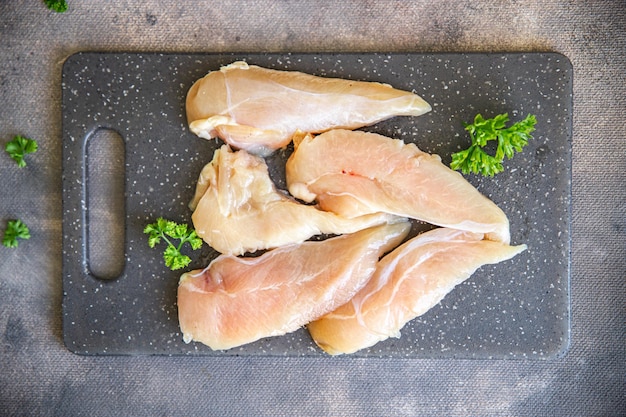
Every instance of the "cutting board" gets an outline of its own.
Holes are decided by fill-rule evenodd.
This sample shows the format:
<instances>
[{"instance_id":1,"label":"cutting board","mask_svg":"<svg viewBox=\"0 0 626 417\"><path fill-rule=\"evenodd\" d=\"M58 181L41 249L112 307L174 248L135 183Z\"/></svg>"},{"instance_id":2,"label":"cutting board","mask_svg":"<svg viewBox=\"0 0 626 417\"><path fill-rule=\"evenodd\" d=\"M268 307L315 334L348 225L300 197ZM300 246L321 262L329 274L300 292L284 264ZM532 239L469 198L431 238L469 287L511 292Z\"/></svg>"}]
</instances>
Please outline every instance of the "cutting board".
<instances>
[{"instance_id":1,"label":"cutting board","mask_svg":"<svg viewBox=\"0 0 626 417\"><path fill-rule=\"evenodd\" d=\"M62 86L63 141L63 336L68 350L83 355L121 355L144 354L174 355L323 356L304 329L226 351L213 351L199 343L184 344L177 320L176 290L180 273L164 267L161 248L149 249L143 228L160 216L191 224L188 206L201 168L210 161L220 141L199 139L187 129L184 104L186 94L193 82L208 72L238 60L270 68L302 71L321 76L385 82L397 88L416 92L432 105L433 111L421 117L397 117L364 129L417 144L422 150L440 155L445 165L450 163L452 153L470 145L463 123L472 121L477 112L488 118L506 112L514 122L533 112L538 120L534 138L524 151L505 163L505 172L488 179L468 174L466 178L503 209L510 219L512 244L528 244L528 250L509 261L480 268L472 277L452 291L440 304L408 324L400 335L352 355L362 357L455 358L556 358L565 352L569 344L570 217L571 189L572 67L568 59L558 53L418 53L280 54L270 53L200 54L115 53L84 52L70 56L64 64ZM267 159L271 175L279 188L285 188L284 163L290 152L289 147ZM191 253L192 263L186 270L204 267L218 254L205 244L202 250ZM429 227L414 221L413 235Z\"/></svg>"}]
</instances>

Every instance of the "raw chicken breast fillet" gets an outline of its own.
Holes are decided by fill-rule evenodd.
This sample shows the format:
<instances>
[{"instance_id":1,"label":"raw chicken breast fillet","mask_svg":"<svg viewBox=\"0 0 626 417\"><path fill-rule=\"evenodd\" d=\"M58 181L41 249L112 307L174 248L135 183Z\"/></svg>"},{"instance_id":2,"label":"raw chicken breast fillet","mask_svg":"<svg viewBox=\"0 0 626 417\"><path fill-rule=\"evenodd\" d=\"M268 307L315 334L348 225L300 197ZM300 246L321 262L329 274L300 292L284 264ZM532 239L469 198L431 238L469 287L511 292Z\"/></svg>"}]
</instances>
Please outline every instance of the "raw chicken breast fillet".
<instances>
[{"instance_id":1,"label":"raw chicken breast fillet","mask_svg":"<svg viewBox=\"0 0 626 417\"><path fill-rule=\"evenodd\" d=\"M439 228L419 235L400 246L382 259L370 281L352 300L331 313L311 323L307 327L314 340L323 350L333 355L351 353L371 346L390 337L399 337L400 330L407 322L423 314L438 303L456 286L468 278L482 265L497 263L511 258L526 249L526 245L512 246L498 242L482 240L484 235L445 228Z\"/></svg>"},{"instance_id":2,"label":"raw chicken breast fillet","mask_svg":"<svg viewBox=\"0 0 626 417\"><path fill-rule=\"evenodd\" d=\"M322 234L337 234L350 233L382 223L398 221L398 217L382 213L368 214L363 216L348 218L333 213L320 210L313 206L302 204L276 189L269 175L267 166L263 159L243 151L233 152L227 145L223 145L220 149L216 150L212 161L203 168L198 181L194 198L190 205L194 211L192 215L193 224L198 236L220 253L237 255L304 241L315 235Z\"/></svg>"},{"instance_id":3,"label":"raw chicken breast fillet","mask_svg":"<svg viewBox=\"0 0 626 417\"><path fill-rule=\"evenodd\" d=\"M249 343L265 337L281 335L293 331L333 310L353 297L365 284L373 273L380 256L398 245L408 233L410 227L408 221L366 229L353 234L330 238L324 241L311 241L278 248L254 258L240 258L229 255L220 255L205 269L182 274L178 289L178 309L180 326L185 342L196 341L203 343L215 350L227 349Z\"/></svg>"},{"instance_id":4,"label":"raw chicken breast fillet","mask_svg":"<svg viewBox=\"0 0 626 417\"><path fill-rule=\"evenodd\" d=\"M488 239L509 243L509 220L499 207L483 195L460 174L442 164L440 157L423 152L414 144L372 133L339 129L323 133L317 136L305 135L294 138L295 151L288 160L286 167L287 187L293 196L307 202L317 200L320 208L345 216L354 216L377 212L385 212L416 219L436 225L486 234Z\"/></svg>"},{"instance_id":5,"label":"raw chicken breast fillet","mask_svg":"<svg viewBox=\"0 0 626 417\"><path fill-rule=\"evenodd\" d=\"M193 85L188 92L186 103L187 118L191 131L202 138L220 138L237 149L245 149L252 153L265 156L287 145L297 130L316 133L339 127L350 129L362 127L395 116L417 116L430 111L431 106L416 94L395 89L387 84L320 77L300 72L266 69L239 61L209 73Z\"/></svg>"}]
</instances>

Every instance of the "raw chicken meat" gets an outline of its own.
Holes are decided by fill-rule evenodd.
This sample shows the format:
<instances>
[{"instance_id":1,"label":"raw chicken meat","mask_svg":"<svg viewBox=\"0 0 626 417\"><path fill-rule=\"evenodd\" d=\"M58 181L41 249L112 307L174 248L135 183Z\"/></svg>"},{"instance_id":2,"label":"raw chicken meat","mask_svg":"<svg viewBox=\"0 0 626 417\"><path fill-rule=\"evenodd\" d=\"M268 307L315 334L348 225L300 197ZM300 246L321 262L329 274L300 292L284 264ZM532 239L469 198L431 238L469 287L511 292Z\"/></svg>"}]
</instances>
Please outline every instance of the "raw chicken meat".
<instances>
[{"instance_id":1,"label":"raw chicken meat","mask_svg":"<svg viewBox=\"0 0 626 417\"><path fill-rule=\"evenodd\" d=\"M379 224L398 221L398 217L382 213L369 214L352 218L347 218L333 213L320 210L313 206L302 204L277 190L270 178L267 166L263 159L243 151L233 152L226 144L216 151L213 160L203 168L198 181L194 198L190 205L194 211L192 215L193 224L198 236L215 249L221 253L237 255L304 241L315 235L322 234L337 234L350 233Z\"/></svg>"},{"instance_id":2,"label":"raw chicken meat","mask_svg":"<svg viewBox=\"0 0 626 417\"><path fill-rule=\"evenodd\" d=\"M511 258L526 249L525 245L511 246L498 242L482 240L484 235L445 228L439 228L422 234L406 242L382 259L370 281L352 300L331 313L309 324L308 329L316 343L324 350L332 355L355 352L373 345L390 337L399 337L400 330L407 322L423 314L438 303L456 286L468 278L482 265L497 263Z\"/></svg>"},{"instance_id":3,"label":"raw chicken meat","mask_svg":"<svg viewBox=\"0 0 626 417\"><path fill-rule=\"evenodd\" d=\"M353 234L330 238L324 241L311 241L271 250L256 258L240 258L229 255L220 255L205 269L182 274L178 289L178 306L180 327L186 343L194 340L205 344L215 350L230 349L265 337L281 335L293 331L331 311L350 300L372 275L380 256L399 244L407 234L410 228L408 221L366 229Z\"/></svg>"},{"instance_id":4,"label":"raw chicken meat","mask_svg":"<svg viewBox=\"0 0 626 417\"><path fill-rule=\"evenodd\" d=\"M317 200L320 208L345 216L354 216L377 212L386 212L400 216L413 218L436 225L486 234L488 239L509 243L509 222L503 211L482 194L458 173L445 166L438 155L431 155L418 149L416 145L373 133L340 129L323 133L317 136L307 135L294 137L295 150L287 162L286 171L288 189L293 196L307 202Z\"/></svg>"},{"instance_id":5,"label":"raw chicken meat","mask_svg":"<svg viewBox=\"0 0 626 417\"><path fill-rule=\"evenodd\" d=\"M212 72L196 82L189 90L186 101L187 120L193 133L207 139L218 137L238 149L245 149L252 153L265 156L287 145L297 130L316 133L339 127L351 129L362 127L395 116L417 116L430 111L431 106L415 94L395 89L386 84L320 77L294 71L283 71L267 69L239 61Z\"/></svg>"}]
</instances>

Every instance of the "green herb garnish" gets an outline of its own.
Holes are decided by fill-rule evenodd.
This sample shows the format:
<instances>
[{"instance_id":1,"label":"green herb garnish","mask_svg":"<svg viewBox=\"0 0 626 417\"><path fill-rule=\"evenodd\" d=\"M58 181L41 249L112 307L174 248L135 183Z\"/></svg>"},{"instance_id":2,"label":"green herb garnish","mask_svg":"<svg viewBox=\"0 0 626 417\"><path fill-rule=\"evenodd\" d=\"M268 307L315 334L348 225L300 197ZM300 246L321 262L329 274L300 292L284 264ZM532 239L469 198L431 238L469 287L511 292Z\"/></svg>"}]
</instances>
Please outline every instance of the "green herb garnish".
<instances>
[{"instance_id":1,"label":"green herb garnish","mask_svg":"<svg viewBox=\"0 0 626 417\"><path fill-rule=\"evenodd\" d=\"M4 233L2 244L9 248L17 247L19 243L17 238L24 239L30 239L30 232L27 226L20 220L8 220L7 227Z\"/></svg>"},{"instance_id":2,"label":"green herb garnish","mask_svg":"<svg viewBox=\"0 0 626 417\"><path fill-rule=\"evenodd\" d=\"M148 243L152 249L163 239L168 245L164 252L164 257L165 265L173 270L181 269L187 266L192 261L189 257L181 253L182 246L188 241L194 251L198 249L202 246L203 240L199 238L194 230L190 230L186 224L179 224L159 217L156 222L148 225L144 229L144 233L149 234ZM180 241L176 246L172 241L172 239Z\"/></svg>"},{"instance_id":3,"label":"green herb garnish","mask_svg":"<svg viewBox=\"0 0 626 417\"><path fill-rule=\"evenodd\" d=\"M489 119L485 119L479 114L474 118L474 123L465 125L465 130L469 132L473 144L468 149L452 154L451 169L460 170L465 174L474 173L490 177L504 170L502 163L506 156L509 160L517 152L521 152L531 138L531 134L537 121L535 115L529 115L523 120L505 129L506 124L509 120L508 114L501 114ZM482 149L490 140L497 140L497 149L493 157Z\"/></svg>"},{"instance_id":4,"label":"green herb garnish","mask_svg":"<svg viewBox=\"0 0 626 417\"><path fill-rule=\"evenodd\" d=\"M28 138L26 138L20 135L16 135L13 140L7 143L5 147L6 152L16 161L19 167L25 167L26 163L23 157L27 154L36 152L38 148L38 145L36 141Z\"/></svg>"},{"instance_id":5,"label":"green herb garnish","mask_svg":"<svg viewBox=\"0 0 626 417\"><path fill-rule=\"evenodd\" d=\"M68 7L66 0L43 0L44 3L49 9L54 11L58 13L62 13L66 11L67 11Z\"/></svg>"}]
</instances>

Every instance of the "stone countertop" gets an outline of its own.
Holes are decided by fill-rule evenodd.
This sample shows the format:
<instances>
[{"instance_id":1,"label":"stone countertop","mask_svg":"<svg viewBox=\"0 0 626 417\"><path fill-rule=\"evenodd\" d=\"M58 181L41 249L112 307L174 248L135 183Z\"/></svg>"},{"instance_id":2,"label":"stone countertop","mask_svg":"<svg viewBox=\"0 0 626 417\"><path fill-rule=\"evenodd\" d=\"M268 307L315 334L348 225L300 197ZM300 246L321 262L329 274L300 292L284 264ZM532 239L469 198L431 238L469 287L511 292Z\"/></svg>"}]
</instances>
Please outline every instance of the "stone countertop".
<instances>
[{"instance_id":1,"label":"stone countertop","mask_svg":"<svg viewBox=\"0 0 626 417\"><path fill-rule=\"evenodd\" d=\"M130 2L69 1L69 10L61 15L50 11L40 1L0 2L0 144L5 145L16 133L38 139L40 148L20 171L6 155L0 159L0 219L3 230L7 220L18 217L28 223L33 237L15 249L0 248L0 323L2 362L0 366L0 407L4 415L186 415L361 415L365 416L462 415L625 415L626 409L625 291L626 287L626 164L621 149L626 140L626 125L623 114L626 103L626 5L622 2L511 1L497 4L485 1L402 2L398 1L339 2L253 1L177 2L173 7L157 1ZM62 337L62 169L61 77L64 60L78 51L145 52L557 52L569 57L574 69L574 101L572 157L571 344L565 356L548 360L495 360L286 357L78 356L65 348Z\"/></svg>"}]
</instances>

